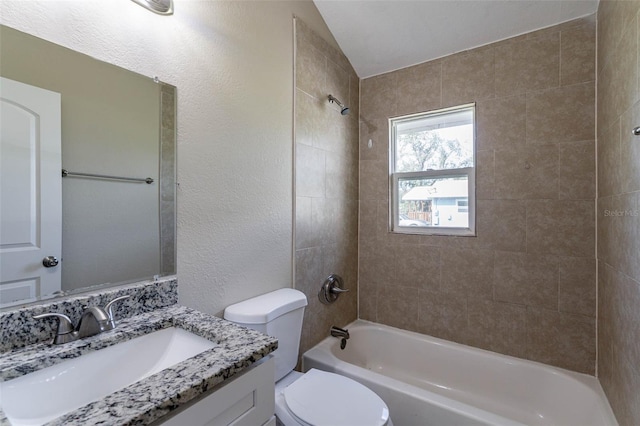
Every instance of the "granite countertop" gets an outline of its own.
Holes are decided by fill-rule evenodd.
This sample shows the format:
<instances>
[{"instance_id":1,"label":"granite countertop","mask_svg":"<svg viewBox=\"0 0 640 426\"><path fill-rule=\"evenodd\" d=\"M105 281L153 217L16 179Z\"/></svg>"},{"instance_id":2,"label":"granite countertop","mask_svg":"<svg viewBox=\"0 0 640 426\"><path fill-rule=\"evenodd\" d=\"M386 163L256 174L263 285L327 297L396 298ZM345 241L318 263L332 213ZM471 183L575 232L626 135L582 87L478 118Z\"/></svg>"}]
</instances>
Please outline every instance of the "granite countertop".
<instances>
[{"instance_id":1,"label":"granite countertop","mask_svg":"<svg viewBox=\"0 0 640 426\"><path fill-rule=\"evenodd\" d=\"M36 344L0 354L0 383L93 351L155 331L176 326L215 342L217 346L149 377L56 419L46 424L68 426L94 424L142 425L151 423L190 401L266 356L277 348L277 340L253 330L247 329L216 317L188 308L175 305L121 320L116 329L70 343L54 346L44 343ZM0 426L11 425L4 413L0 410Z\"/></svg>"}]
</instances>

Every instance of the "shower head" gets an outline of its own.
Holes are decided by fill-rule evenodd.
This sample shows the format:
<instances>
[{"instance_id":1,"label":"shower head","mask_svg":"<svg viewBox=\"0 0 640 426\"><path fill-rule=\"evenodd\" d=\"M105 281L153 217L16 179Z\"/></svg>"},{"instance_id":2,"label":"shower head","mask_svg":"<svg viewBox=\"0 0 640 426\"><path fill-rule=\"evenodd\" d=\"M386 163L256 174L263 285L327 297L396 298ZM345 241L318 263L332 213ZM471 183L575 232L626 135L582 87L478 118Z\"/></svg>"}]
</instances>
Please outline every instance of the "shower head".
<instances>
[{"instance_id":1,"label":"shower head","mask_svg":"<svg viewBox=\"0 0 640 426\"><path fill-rule=\"evenodd\" d=\"M341 115L348 115L350 111L349 107L345 105L344 105L336 98L333 95L329 94L328 97L329 102L334 103L335 103L341 108L341 112L340 110Z\"/></svg>"}]
</instances>

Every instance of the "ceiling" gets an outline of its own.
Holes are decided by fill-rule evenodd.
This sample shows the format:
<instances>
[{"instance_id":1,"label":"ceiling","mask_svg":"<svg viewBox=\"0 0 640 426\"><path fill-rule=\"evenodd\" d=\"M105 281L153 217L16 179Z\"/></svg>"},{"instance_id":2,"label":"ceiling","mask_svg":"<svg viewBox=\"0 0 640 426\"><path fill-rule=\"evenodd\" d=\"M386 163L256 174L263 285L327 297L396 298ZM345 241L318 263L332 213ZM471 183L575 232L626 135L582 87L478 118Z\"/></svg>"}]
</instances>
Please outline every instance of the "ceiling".
<instances>
[{"instance_id":1,"label":"ceiling","mask_svg":"<svg viewBox=\"0 0 640 426\"><path fill-rule=\"evenodd\" d=\"M341 48L350 61L359 77L364 78L402 68L546 27L594 13L597 9L599 0L372 0L313 0Z\"/></svg>"}]
</instances>

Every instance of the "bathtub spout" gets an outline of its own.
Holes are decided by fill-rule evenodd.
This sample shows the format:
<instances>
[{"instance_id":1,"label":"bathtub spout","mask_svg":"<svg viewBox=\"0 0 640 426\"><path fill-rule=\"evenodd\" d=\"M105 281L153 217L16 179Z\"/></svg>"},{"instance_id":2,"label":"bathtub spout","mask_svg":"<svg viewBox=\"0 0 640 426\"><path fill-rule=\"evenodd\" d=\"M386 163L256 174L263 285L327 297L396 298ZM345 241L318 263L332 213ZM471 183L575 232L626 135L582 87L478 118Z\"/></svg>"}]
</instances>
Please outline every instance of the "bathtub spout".
<instances>
[{"instance_id":1,"label":"bathtub spout","mask_svg":"<svg viewBox=\"0 0 640 426\"><path fill-rule=\"evenodd\" d=\"M349 333L347 329L337 328L339 327L332 326L330 332L333 337L349 339Z\"/></svg>"},{"instance_id":2,"label":"bathtub spout","mask_svg":"<svg viewBox=\"0 0 640 426\"><path fill-rule=\"evenodd\" d=\"M337 328L339 327L332 326L330 332L332 337L340 338L341 340L340 346L341 350L345 349L347 343L347 339L349 339L349 333L347 329Z\"/></svg>"}]
</instances>

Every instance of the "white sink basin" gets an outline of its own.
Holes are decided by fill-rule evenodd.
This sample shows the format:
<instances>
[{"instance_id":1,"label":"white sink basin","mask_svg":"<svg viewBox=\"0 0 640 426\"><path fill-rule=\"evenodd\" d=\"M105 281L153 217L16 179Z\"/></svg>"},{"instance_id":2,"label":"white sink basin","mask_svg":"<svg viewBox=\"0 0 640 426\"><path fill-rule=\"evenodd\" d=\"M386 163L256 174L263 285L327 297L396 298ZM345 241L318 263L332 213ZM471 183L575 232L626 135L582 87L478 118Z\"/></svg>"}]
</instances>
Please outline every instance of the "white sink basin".
<instances>
[{"instance_id":1,"label":"white sink basin","mask_svg":"<svg viewBox=\"0 0 640 426\"><path fill-rule=\"evenodd\" d=\"M13 426L26 425L40 425L106 396L213 347L215 343L179 328L172 327L155 332L96 351L81 356L0 384L0 403L3 411Z\"/></svg>"}]
</instances>

